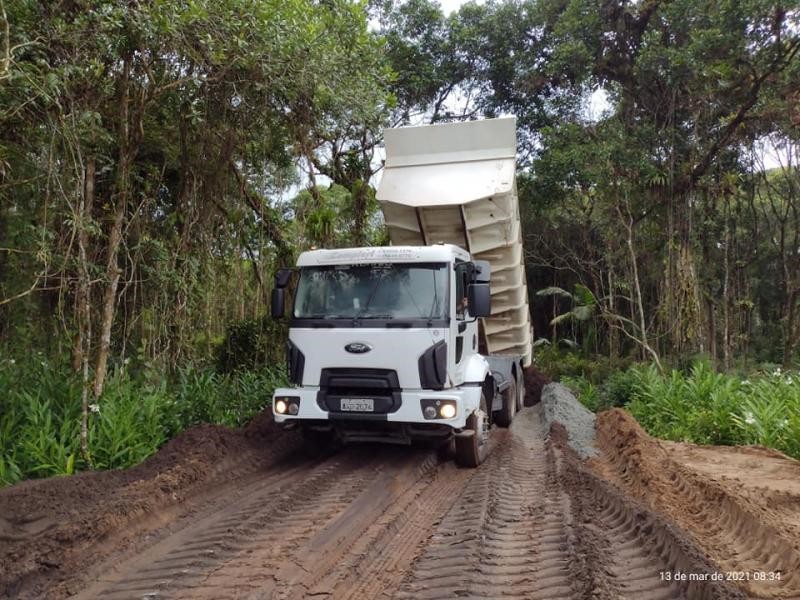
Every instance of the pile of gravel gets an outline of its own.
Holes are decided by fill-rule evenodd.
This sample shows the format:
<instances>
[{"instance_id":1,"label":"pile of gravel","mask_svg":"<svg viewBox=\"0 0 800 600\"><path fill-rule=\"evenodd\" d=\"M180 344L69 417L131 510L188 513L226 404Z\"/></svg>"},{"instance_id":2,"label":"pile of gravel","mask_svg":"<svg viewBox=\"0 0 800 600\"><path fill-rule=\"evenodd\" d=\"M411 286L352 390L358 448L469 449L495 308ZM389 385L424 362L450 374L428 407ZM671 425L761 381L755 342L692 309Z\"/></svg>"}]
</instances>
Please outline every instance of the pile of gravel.
<instances>
[{"instance_id":1,"label":"pile of gravel","mask_svg":"<svg viewBox=\"0 0 800 600\"><path fill-rule=\"evenodd\" d=\"M596 416L581 404L566 387L558 383L549 383L542 389L541 402L546 427L548 432L553 422L557 422L564 426L567 432L570 445L581 457L585 458L598 455L594 445Z\"/></svg>"}]
</instances>

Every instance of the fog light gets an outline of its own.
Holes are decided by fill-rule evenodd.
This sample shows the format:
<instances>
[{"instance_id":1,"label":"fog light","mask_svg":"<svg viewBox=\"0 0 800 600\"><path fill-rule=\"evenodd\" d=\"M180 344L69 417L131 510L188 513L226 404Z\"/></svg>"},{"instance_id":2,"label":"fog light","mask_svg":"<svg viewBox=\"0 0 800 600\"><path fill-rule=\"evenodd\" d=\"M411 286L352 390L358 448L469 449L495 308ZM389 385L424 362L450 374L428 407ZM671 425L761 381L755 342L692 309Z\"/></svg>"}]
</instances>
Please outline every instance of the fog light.
<instances>
[{"instance_id":1,"label":"fog light","mask_svg":"<svg viewBox=\"0 0 800 600\"><path fill-rule=\"evenodd\" d=\"M282 399L278 399L275 404L275 412L279 414L285 414L287 410L287 403Z\"/></svg>"},{"instance_id":2,"label":"fog light","mask_svg":"<svg viewBox=\"0 0 800 600\"><path fill-rule=\"evenodd\" d=\"M288 409L288 413L291 415L297 415L299 410L299 406L297 403L293 402L289 404Z\"/></svg>"},{"instance_id":3,"label":"fog light","mask_svg":"<svg viewBox=\"0 0 800 600\"><path fill-rule=\"evenodd\" d=\"M434 406L429 405L424 408L423 413L425 418L428 419L432 419L436 418L437 413L436 412L436 408L435 410Z\"/></svg>"},{"instance_id":4,"label":"fog light","mask_svg":"<svg viewBox=\"0 0 800 600\"><path fill-rule=\"evenodd\" d=\"M453 404L448 403L440 405L439 413L442 418L448 419L453 418L456 414L456 406Z\"/></svg>"}]
</instances>

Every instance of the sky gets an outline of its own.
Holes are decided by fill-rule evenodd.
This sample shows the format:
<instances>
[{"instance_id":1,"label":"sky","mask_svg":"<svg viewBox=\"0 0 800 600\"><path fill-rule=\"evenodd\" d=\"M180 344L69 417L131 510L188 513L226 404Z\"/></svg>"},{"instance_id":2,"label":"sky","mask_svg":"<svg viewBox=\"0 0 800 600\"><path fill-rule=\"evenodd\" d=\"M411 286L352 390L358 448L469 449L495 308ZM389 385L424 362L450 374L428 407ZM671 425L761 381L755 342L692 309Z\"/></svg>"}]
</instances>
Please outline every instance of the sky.
<instances>
[{"instance_id":1,"label":"sky","mask_svg":"<svg viewBox=\"0 0 800 600\"><path fill-rule=\"evenodd\" d=\"M465 4L467 0L438 0L444 14L447 15L456 10L463 4ZM482 4L484 0L476 0L477 4Z\"/></svg>"}]
</instances>

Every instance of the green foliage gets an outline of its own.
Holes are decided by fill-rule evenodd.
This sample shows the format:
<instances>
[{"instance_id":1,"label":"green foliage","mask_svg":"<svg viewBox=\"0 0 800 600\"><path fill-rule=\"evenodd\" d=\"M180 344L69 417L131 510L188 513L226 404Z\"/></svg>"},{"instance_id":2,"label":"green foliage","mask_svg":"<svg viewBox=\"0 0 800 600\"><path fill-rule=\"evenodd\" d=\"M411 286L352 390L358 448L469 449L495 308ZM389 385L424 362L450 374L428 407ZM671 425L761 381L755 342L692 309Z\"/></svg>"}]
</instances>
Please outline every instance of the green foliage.
<instances>
[{"instance_id":1,"label":"green foliage","mask_svg":"<svg viewBox=\"0 0 800 600\"><path fill-rule=\"evenodd\" d=\"M612 373L602 381L593 382L583 376L562 376L561 382L572 390L576 396L586 407L595 412L599 412L610 408L626 406L634 396L636 389L636 381L629 370L620 370Z\"/></svg>"},{"instance_id":2,"label":"green foliage","mask_svg":"<svg viewBox=\"0 0 800 600\"><path fill-rule=\"evenodd\" d=\"M630 359L624 358L611 358L600 355L589 355L579 351L566 351L546 345L535 348L534 359L538 369L554 380L561 381L566 377L575 379L582 378L594 384L598 384L604 381L617 371L624 368L630 363Z\"/></svg>"},{"instance_id":3,"label":"green foliage","mask_svg":"<svg viewBox=\"0 0 800 600\"><path fill-rule=\"evenodd\" d=\"M704 444L758 444L776 449L800 458L800 374L783 374L779 369L770 373L759 373L749 379L734 375L716 373L706 362L696 362L688 373L675 370L662 376L654 367L631 367L625 374L632 382L632 392L628 409L650 434L668 439Z\"/></svg>"},{"instance_id":4,"label":"green foliage","mask_svg":"<svg viewBox=\"0 0 800 600\"><path fill-rule=\"evenodd\" d=\"M706 444L736 444L739 439L731 417L741 404L740 384L737 378L717 373L705 362L696 362L688 375L676 370L662 377L654 367L632 369L631 374L636 382L633 397L628 406L629 410L651 434L670 439Z\"/></svg>"},{"instance_id":5,"label":"green foliage","mask_svg":"<svg viewBox=\"0 0 800 600\"><path fill-rule=\"evenodd\" d=\"M601 401L599 394L600 386L593 383L584 377L563 376L560 381L563 385L567 386L586 408L595 412L602 410Z\"/></svg>"},{"instance_id":6,"label":"green foliage","mask_svg":"<svg viewBox=\"0 0 800 600\"><path fill-rule=\"evenodd\" d=\"M287 338L287 329L285 324L267 317L256 320L252 319L234 322L228 326L225 337L217 349L217 369L222 373L229 373L245 370L252 370L270 365L282 365L285 361L285 345Z\"/></svg>"},{"instance_id":7,"label":"green foliage","mask_svg":"<svg viewBox=\"0 0 800 600\"><path fill-rule=\"evenodd\" d=\"M137 374L120 368L109 378L101 401L90 408L89 441L93 468L104 469L125 468L137 464L155 452L164 442L192 425L210 423L237 426L245 424L270 402L272 391L286 381L280 369L270 368L225 374L186 366L171 378L143 371ZM80 420L80 383L65 365L52 365L39 358L17 362L12 359L0 359L0 387L7 391L0 399L0 485L6 485L27 478L69 474L89 467L80 456L78 431Z\"/></svg>"},{"instance_id":8,"label":"green foliage","mask_svg":"<svg viewBox=\"0 0 800 600\"><path fill-rule=\"evenodd\" d=\"M800 373L783 373L780 368L756 372L749 378L739 375L718 373L705 361L697 361L686 371L674 369L662 375L654 365L634 365L614 373L601 382L593 382L582 376L563 376L561 381L570 388L587 408L596 412L623 405L652 436L699 444L729 445L756 444L776 449L800 459Z\"/></svg>"}]
</instances>

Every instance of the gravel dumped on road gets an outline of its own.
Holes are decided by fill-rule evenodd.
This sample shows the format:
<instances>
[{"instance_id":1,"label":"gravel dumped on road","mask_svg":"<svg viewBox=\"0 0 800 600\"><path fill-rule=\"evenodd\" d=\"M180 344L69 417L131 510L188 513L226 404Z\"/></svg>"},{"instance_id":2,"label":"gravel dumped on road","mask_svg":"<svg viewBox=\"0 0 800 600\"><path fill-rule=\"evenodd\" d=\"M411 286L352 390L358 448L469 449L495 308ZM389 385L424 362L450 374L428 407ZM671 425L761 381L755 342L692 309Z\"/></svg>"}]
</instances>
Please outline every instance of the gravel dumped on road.
<instances>
[{"instance_id":1,"label":"gravel dumped on road","mask_svg":"<svg viewBox=\"0 0 800 600\"><path fill-rule=\"evenodd\" d=\"M594 445L595 439L595 426L596 416L581 404L566 387L558 383L550 383L544 386L541 397L541 401L546 428L549 432L552 423L557 422L563 425L567 432L570 446L583 458L597 456L597 451Z\"/></svg>"}]
</instances>

